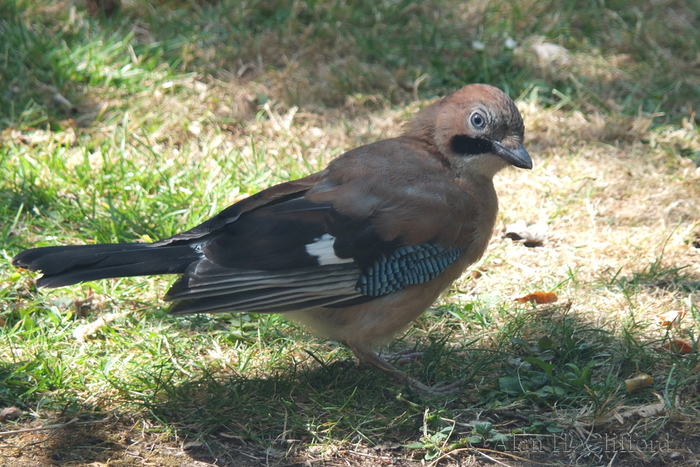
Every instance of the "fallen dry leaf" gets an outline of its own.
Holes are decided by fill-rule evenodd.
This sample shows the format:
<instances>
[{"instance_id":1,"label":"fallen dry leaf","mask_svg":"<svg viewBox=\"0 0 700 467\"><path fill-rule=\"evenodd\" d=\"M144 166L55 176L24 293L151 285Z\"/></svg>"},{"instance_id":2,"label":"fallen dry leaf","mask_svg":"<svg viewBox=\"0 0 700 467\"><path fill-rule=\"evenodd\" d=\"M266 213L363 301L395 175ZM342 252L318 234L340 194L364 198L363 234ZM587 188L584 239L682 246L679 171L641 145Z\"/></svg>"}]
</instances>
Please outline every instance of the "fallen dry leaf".
<instances>
[{"instance_id":1,"label":"fallen dry leaf","mask_svg":"<svg viewBox=\"0 0 700 467\"><path fill-rule=\"evenodd\" d=\"M0 412L0 422L7 420L13 420L19 418L20 414L20 410L18 408L14 407L5 407L7 408L3 408Z\"/></svg>"},{"instance_id":2,"label":"fallen dry leaf","mask_svg":"<svg viewBox=\"0 0 700 467\"><path fill-rule=\"evenodd\" d=\"M505 237L515 241L524 240L523 244L527 247L533 247L542 246L548 235L548 227L544 224L535 224L527 225L524 220L519 220L513 224L507 225L506 230Z\"/></svg>"},{"instance_id":3,"label":"fallen dry leaf","mask_svg":"<svg viewBox=\"0 0 700 467\"><path fill-rule=\"evenodd\" d=\"M653 384L653 379L649 374L640 373L625 381L625 386L628 393L631 393L639 389Z\"/></svg>"},{"instance_id":4,"label":"fallen dry leaf","mask_svg":"<svg viewBox=\"0 0 700 467\"><path fill-rule=\"evenodd\" d=\"M92 288L88 286L88 290L87 295L84 299L74 299L73 303L77 313L81 317L85 317L89 312L93 302L94 296Z\"/></svg>"},{"instance_id":5,"label":"fallen dry leaf","mask_svg":"<svg viewBox=\"0 0 700 467\"><path fill-rule=\"evenodd\" d=\"M94 333L102 327L119 318L126 316L133 311L128 311L123 313L107 314L103 315L94 321L77 327L73 332L73 336L77 342L82 344L85 340L86 337Z\"/></svg>"},{"instance_id":6,"label":"fallen dry leaf","mask_svg":"<svg viewBox=\"0 0 700 467\"><path fill-rule=\"evenodd\" d=\"M664 413L667 407L663 401L658 403L635 407L624 410L620 408L613 409L613 411L600 419L596 423L597 426L603 426L609 424L613 424L626 425L627 420L639 418L640 419L644 419L658 416Z\"/></svg>"},{"instance_id":7,"label":"fallen dry leaf","mask_svg":"<svg viewBox=\"0 0 700 467\"><path fill-rule=\"evenodd\" d=\"M544 304L556 302L558 298L557 294L553 292L548 292L536 291L538 292L531 293L519 298L515 298L514 301L520 303L524 303L529 302L537 304Z\"/></svg>"},{"instance_id":8,"label":"fallen dry leaf","mask_svg":"<svg viewBox=\"0 0 700 467\"><path fill-rule=\"evenodd\" d=\"M614 413L613 417L623 425L627 419L636 418L644 419L661 415L665 410L665 404L661 402L659 403L651 404L630 409Z\"/></svg>"},{"instance_id":9,"label":"fallen dry leaf","mask_svg":"<svg viewBox=\"0 0 700 467\"><path fill-rule=\"evenodd\" d=\"M681 354L687 354L693 352L693 342L688 339L675 339L675 340L668 342L663 345L666 350L674 350Z\"/></svg>"},{"instance_id":10,"label":"fallen dry leaf","mask_svg":"<svg viewBox=\"0 0 700 467\"><path fill-rule=\"evenodd\" d=\"M678 325L680 321L686 314L686 312L677 310L673 310L668 312L665 314L659 317L660 325L667 328L667 329L671 329Z\"/></svg>"}]
</instances>

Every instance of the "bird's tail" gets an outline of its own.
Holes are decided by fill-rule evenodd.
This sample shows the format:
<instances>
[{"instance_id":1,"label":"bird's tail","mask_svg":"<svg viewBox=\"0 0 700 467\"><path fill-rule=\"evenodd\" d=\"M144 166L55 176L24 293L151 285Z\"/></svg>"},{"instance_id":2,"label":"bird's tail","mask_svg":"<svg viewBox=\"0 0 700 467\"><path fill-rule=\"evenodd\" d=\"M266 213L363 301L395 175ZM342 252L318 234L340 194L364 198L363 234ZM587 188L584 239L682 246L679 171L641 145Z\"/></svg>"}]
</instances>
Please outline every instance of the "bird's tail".
<instances>
[{"instance_id":1,"label":"bird's tail","mask_svg":"<svg viewBox=\"0 0 700 467\"><path fill-rule=\"evenodd\" d=\"M22 252L13 258L12 265L30 270L43 272L43 276L37 280L36 287L58 287L86 281L118 277L182 273L194 261L200 258L200 254L188 245L180 245L128 244L124 243L68 246L55 246L30 249Z\"/></svg>"}]
</instances>

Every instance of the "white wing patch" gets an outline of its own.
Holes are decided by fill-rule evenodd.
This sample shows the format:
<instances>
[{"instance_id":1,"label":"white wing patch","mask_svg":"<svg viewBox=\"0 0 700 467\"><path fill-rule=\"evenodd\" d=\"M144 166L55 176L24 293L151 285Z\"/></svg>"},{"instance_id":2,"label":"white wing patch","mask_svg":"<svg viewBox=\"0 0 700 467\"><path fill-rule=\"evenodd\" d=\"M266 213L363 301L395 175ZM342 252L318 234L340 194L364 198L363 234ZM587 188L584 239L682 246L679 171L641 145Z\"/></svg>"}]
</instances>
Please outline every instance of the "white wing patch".
<instances>
[{"instance_id":1,"label":"white wing patch","mask_svg":"<svg viewBox=\"0 0 700 467\"><path fill-rule=\"evenodd\" d=\"M306 250L309 255L316 257L318 263L322 266L345 263L353 262L353 258L341 258L336 255L333 248L335 237L329 234L325 234L311 243L306 245Z\"/></svg>"}]
</instances>

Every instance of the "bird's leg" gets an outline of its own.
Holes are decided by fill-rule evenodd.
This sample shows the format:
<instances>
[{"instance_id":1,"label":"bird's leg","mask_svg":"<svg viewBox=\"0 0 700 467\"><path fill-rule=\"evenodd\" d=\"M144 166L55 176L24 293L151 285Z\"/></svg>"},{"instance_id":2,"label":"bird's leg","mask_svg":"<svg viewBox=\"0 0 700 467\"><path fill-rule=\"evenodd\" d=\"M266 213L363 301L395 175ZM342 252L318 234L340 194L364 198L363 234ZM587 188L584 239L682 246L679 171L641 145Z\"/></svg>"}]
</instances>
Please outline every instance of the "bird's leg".
<instances>
[{"instance_id":1,"label":"bird's leg","mask_svg":"<svg viewBox=\"0 0 700 467\"><path fill-rule=\"evenodd\" d=\"M461 381L449 384L445 383L440 383L432 387L430 387L411 377L404 372L397 369L383 358L370 349L352 345L348 345L360 362L374 366L387 373L400 382L406 381L415 389L421 393L428 396L438 396L452 394L458 392ZM415 355L416 351L411 353Z\"/></svg>"},{"instance_id":2,"label":"bird's leg","mask_svg":"<svg viewBox=\"0 0 700 467\"><path fill-rule=\"evenodd\" d=\"M408 364L415 363L421 360L423 356L423 352L419 352L411 349L404 349L387 355L383 358L388 361L397 366L403 366Z\"/></svg>"}]
</instances>

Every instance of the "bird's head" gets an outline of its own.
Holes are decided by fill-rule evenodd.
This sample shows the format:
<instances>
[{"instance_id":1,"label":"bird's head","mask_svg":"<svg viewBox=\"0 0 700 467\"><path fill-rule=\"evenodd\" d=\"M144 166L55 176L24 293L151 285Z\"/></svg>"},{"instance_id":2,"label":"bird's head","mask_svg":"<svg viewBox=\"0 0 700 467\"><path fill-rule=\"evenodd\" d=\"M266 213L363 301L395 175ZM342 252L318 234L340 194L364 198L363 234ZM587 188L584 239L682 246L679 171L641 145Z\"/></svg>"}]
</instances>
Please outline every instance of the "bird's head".
<instances>
[{"instance_id":1,"label":"bird's head","mask_svg":"<svg viewBox=\"0 0 700 467\"><path fill-rule=\"evenodd\" d=\"M533 164L528 152L523 148L524 126L521 115L514 103L505 93L492 86L480 84L473 84L464 87L436 104L436 116L434 132L435 144L440 152L446 157L455 172L460 175L466 173L491 177L500 170L510 165L520 168L531 169Z\"/></svg>"}]
</instances>

